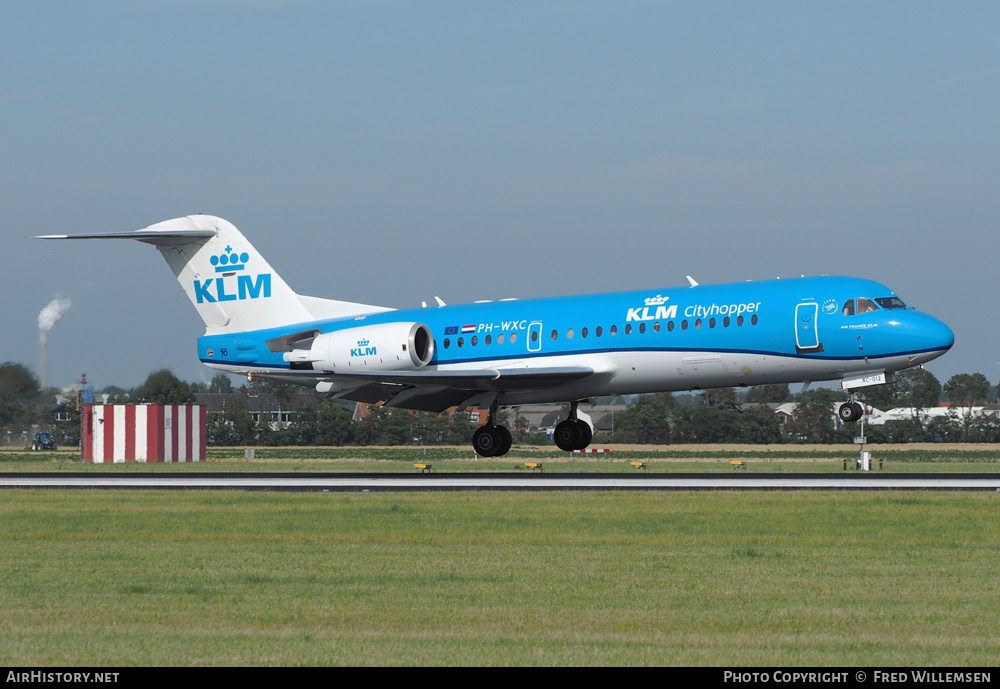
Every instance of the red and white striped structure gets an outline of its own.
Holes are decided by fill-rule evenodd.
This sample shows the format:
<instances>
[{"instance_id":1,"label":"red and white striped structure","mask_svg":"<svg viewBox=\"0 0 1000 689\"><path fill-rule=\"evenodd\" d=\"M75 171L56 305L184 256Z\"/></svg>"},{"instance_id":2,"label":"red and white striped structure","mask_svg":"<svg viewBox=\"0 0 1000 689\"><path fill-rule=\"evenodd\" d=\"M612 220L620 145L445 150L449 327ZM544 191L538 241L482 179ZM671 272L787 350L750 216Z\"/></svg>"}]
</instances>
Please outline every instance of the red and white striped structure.
<instances>
[{"instance_id":1,"label":"red and white striped structure","mask_svg":"<svg viewBox=\"0 0 1000 689\"><path fill-rule=\"evenodd\" d=\"M585 448L587 449L573 450L572 449L571 453L579 453L583 454L594 453L609 453L611 449L605 448Z\"/></svg>"},{"instance_id":2,"label":"red and white striped structure","mask_svg":"<svg viewBox=\"0 0 1000 689\"><path fill-rule=\"evenodd\" d=\"M82 457L84 462L95 463L148 462L196 462L206 459L206 407L202 405L93 405L83 407L81 423Z\"/></svg>"}]
</instances>

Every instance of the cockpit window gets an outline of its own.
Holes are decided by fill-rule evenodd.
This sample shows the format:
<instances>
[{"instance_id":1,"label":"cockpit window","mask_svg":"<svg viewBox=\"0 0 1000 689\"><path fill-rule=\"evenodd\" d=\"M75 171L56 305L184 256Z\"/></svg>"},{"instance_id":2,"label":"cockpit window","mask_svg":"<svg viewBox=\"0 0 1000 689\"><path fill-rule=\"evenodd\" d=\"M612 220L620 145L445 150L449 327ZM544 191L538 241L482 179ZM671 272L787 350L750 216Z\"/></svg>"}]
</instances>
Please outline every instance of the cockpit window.
<instances>
[{"instance_id":1,"label":"cockpit window","mask_svg":"<svg viewBox=\"0 0 1000 689\"><path fill-rule=\"evenodd\" d=\"M862 314L876 311L879 309L872 300L865 298L859 298L857 301L857 313Z\"/></svg>"},{"instance_id":2,"label":"cockpit window","mask_svg":"<svg viewBox=\"0 0 1000 689\"><path fill-rule=\"evenodd\" d=\"M862 298L847 300L842 308L842 314L846 316L852 316L856 314L863 314L878 311L879 307L876 302L880 303L884 300L893 300L903 306L893 306L885 308L905 308L901 301L894 297L873 300L866 298Z\"/></svg>"},{"instance_id":3,"label":"cockpit window","mask_svg":"<svg viewBox=\"0 0 1000 689\"><path fill-rule=\"evenodd\" d=\"M896 309L903 309L907 308L904 302L897 297L893 296L889 297L876 298L875 300L882 308L887 310Z\"/></svg>"}]
</instances>

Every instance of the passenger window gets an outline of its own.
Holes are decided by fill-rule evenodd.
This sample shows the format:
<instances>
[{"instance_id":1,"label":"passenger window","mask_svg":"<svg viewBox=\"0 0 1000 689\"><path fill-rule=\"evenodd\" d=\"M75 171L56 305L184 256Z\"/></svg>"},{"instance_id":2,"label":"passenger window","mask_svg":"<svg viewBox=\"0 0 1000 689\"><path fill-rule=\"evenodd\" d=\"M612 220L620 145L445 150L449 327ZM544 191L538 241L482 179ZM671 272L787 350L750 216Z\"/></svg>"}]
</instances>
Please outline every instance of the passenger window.
<instances>
[{"instance_id":1,"label":"passenger window","mask_svg":"<svg viewBox=\"0 0 1000 689\"><path fill-rule=\"evenodd\" d=\"M617 327L616 325L612 325L610 329L610 334L613 336L617 335Z\"/></svg>"},{"instance_id":2,"label":"passenger window","mask_svg":"<svg viewBox=\"0 0 1000 689\"><path fill-rule=\"evenodd\" d=\"M852 299L845 302L842 310L842 314L846 316L853 316L855 311L854 300Z\"/></svg>"}]
</instances>

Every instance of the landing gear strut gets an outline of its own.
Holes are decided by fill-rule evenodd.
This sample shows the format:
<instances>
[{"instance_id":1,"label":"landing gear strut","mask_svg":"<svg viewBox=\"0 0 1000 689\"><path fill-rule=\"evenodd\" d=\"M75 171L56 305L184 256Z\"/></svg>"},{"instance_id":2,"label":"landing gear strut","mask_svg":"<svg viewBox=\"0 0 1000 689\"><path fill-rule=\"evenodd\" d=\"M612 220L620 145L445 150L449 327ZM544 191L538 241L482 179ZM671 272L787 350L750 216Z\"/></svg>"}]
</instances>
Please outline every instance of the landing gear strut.
<instances>
[{"instance_id":1,"label":"landing gear strut","mask_svg":"<svg viewBox=\"0 0 1000 689\"><path fill-rule=\"evenodd\" d=\"M574 401L571 405L570 418L561 422L555 427L553 436L556 444L559 448L565 451L581 450L587 447L592 439L592 431L589 424L577 418L577 412L578 402Z\"/></svg>"},{"instance_id":2,"label":"landing gear strut","mask_svg":"<svg viewBox=\"0 0 1000 689\"><path fill-rule=\"evenodd\" d=\"M846 423L852 423L858 421L862 416L864 412L862 407L857 401L850 401L840 405L838 412L840 419Z\"/></svg>"},{"instance_id":3,"label":"landing gear strut","mask_svg":"<svg viewBox=\"0 0 1000 689\"><path fill-rule=\"evenodd\" d=\"M487 423L476 431L473 436L473 446L476 453L483 457L489 457L502 456L508 452L512 444L512 438L509 430L504 426L497 424L497 413L499 409L499 396L491 403Z\"/></svg>"}]
</instances>

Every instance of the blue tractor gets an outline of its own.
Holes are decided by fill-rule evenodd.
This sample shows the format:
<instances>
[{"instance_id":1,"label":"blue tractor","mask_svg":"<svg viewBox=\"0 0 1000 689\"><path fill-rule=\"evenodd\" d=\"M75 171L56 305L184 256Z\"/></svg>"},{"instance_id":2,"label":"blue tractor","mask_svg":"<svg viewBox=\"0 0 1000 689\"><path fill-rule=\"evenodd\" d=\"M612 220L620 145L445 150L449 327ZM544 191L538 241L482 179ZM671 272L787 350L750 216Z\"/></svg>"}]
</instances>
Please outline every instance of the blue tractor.
<instances>
[{"instance_id":1,"label":"blue tractor","mask_svg":"<svg viewBox=\"0 0 1000 689\"><path fill-rule=\"evenodd\" d=\"M51 433L47 431L43 431L41 432L36 432L31 449L34 450L56 450L58 445L52 440Z\"/></svg>"}]
</instances>

